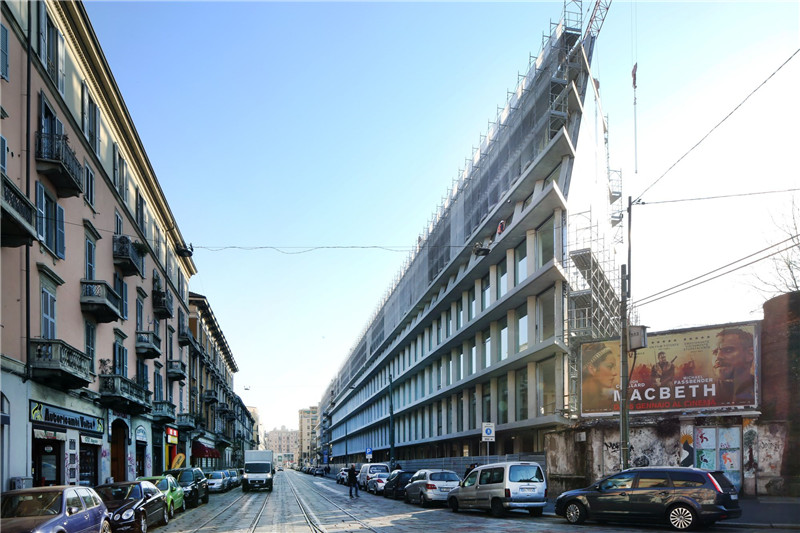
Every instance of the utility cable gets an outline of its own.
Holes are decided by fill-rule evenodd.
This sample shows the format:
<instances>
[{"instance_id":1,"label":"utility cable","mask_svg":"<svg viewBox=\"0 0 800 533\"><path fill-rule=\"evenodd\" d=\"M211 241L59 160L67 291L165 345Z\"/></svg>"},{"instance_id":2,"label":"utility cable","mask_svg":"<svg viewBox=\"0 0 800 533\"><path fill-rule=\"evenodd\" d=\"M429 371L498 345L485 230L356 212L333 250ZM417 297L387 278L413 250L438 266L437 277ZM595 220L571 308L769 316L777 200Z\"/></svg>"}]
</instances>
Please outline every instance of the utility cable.
<instances>
[{"instance_id":1,"label":"utility cable","mask_svg":"<svg viewBox=\"0 0 800 533\"><path fill-rule=\"evenodd\" d=\"M678 199L647 202L640 201L637 205L651 205L682 202L719 199L739 197L781 193L794 192L800 191L800 188L792 188L794 189L789 189L770 191L766 191L743 193L724 195Z\"/></svg>"}]
</instances>

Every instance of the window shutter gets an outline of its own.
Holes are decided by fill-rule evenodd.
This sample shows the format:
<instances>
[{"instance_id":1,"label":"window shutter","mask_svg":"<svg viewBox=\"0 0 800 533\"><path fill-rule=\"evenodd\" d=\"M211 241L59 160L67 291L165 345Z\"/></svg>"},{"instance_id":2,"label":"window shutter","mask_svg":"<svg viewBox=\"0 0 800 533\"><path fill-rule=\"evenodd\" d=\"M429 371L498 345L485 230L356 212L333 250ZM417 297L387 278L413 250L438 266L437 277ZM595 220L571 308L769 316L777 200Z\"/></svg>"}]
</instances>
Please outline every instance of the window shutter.
<instances>
[{"instance_id":1,"label":"window shutter","mask_svg":"<svg viewBox=\"0 0 800 533\"><path fill-rule=\"evenodd\" d=\"M122 318L127 320L128 316L128 302L127 293L128 295L127 287L127 283L121 280L122 296Z\"/></svg>"},{"instance_id":2,"label":"window shutter","mask_svg":"<svg viewBox=\"0 0 800 533\"><path fill-rule=\"evenodd\" d=\"M59 93L63 95L65 90L65 42L63 34L60 32L58 32L58 87Z\"/></svg>"},{"instance_id":3,"label":"window shutter","mask_svg":"<svg viewBox=\"0 0 800 533\"><path fill-rule=\"evenodd\" d=\"M44 1L40 1L38 4L39 40L39 56L42 62L46 67L46 47L47 25L47 15Z\"/></svg>"},{"instance_id":4,"label":"window shutter","mask_svg":"<svg viewBox=\"0 0 800 533\"><path fill-rule=\"evenodd\" d=\"M4 25L0 25L0 75L7 80L9 79L9 57L8 30Z\"/></svg>"},{"instance_id":5,"label":"window shutter","mask_svg":"<svg viewBox=\"0 0 800 533\"><path fill-rule=\"evenodd\" d=\"M7 173L7 157L6 153L7 149L7 142L4 137L0 136L0 169L3 173Z\"/></svg>"},{"instance_id":6,"label":"window shutter","mask_svg":"<svg viewBox=\"0 0 800 533\"><path fill-rule=\"evenodd\" d=\"M95 271L94 267L95 249L95 243L90 239L86 239L86 279L93 280Z\"/></svg>"},{"instance_id":7,"label":"window shutter","mask_svg":"<svg viewBox=\"0 0 800 533\"><path fill-rule=\"evenodd\" d=\"M45 198L44 187L40 182L36 182L36 199L37 221L36 225L37 227L37 235L40 240L44 241L45 239L46 217L45 208Z\"/></svg>"},{"instance_id":8,"label":"window shutter","mask_svg":"<svg viewBox=\"0 0 800 533\"><path fill-rule=\"evenodd\" d=\"M94 150L96 154L99 154L100 148L100 112L99 107L95 105L93 110L94 112Z\"/></svg>"},{"instance_id":9,"label":"window shutter","mask_svg":"<svg viewBox=\"0 0 800 533\"><path fill-rule=\"evenodd\" d=\"M88 89L87 85L84 80L81 85L81 127L84 134L88 139Z\"/></svg>"},{"instance_id":10,"label":"window shutter","mask_svg":"<svg viewBox=\"0 0 800 533\"><path fill-rule=\"evenodd\" d=\"M123 369L122 367L123 372L122 375L127 378L128 372L128 351L126 347L122 346L121 349L122 355Z\"/></svg>"},{"instance_id":11,"label":"window shutter","mask_svg":"<svg viewBox=\"0 0 800 533\"><path fill-rule=\"evenodd\" d=\"M118 157L119 150L117 142L113 144L113 154L112 159L113 169L112 180L116 188L118 185L119 176Z\"/></svg>"},{"instance_id":12,"label":"window shutter","mask_svg":"<svg viewBox=\"0 0 800 533\"><path fill-rule=\"evenodd\" d=\"M63 260L65 257L65 215L63 207L59 205L56 205L56 255Z\"/></svg>"}]
</instances>

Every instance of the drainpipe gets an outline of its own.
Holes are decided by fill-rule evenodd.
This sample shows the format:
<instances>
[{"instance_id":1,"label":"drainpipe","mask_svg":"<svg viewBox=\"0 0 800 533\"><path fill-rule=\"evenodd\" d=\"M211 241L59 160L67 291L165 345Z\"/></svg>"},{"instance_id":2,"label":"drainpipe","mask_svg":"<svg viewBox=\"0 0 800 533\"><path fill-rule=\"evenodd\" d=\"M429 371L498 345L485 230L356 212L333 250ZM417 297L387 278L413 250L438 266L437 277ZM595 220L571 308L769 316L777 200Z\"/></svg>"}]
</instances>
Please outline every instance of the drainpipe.
<instances>
[{"instance_id":1,"label":"drainpipe","mask_svg":"<svg viewBox=\"0 0 800 533\"><path fill-rule=\"evenodd\" d=\"M26 176L25 195L30 199L31 181L31 82L32 60L32 9L33 1L28 3L27 68L26 93L26 166L25 172ZM31 291L31 278L30 271L32 242L25 246L25 362L25 375L23 383L30 379L30 364L29 359L30 355L31 315L30 295Z\"/></svg>"}]
</instances>

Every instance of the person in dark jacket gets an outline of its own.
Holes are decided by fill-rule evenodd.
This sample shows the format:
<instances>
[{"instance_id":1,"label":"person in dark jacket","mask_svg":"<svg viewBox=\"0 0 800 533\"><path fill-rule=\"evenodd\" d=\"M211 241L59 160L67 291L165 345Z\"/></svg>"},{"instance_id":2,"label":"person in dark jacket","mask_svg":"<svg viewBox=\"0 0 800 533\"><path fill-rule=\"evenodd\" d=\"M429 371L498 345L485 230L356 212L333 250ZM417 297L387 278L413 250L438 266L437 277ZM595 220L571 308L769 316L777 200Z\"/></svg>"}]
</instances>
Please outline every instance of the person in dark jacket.
<instances>
[{"instance_id":1,"label":"person in dark jacket","mask_svg":"<svg viewBox=\"0 0 800 533\"><path fill-rule=\"evenodd\" d=\"M353 498L353 490L355 487L355 497L359 497L358 491L357 476L357 471L354 464L352 464L348 470L347 475L347 479L349 488L349 492L350 498Z\"/></svg>"}]
</instances>

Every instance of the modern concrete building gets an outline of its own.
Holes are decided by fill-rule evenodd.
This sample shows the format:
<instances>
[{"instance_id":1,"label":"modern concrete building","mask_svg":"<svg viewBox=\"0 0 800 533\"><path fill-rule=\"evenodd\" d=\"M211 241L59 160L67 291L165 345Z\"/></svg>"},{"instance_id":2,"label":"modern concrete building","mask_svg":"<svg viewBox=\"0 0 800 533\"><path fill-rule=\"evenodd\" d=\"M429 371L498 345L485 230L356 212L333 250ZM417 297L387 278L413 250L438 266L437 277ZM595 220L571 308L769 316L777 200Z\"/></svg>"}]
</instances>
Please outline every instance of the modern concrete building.
<instances>
[{"instance_id":1,"label":"modern concrete building","mask_svg":"<svg viewBox=\"0 0 800 533\"><path fill-rule=\"evenodd\" d=\"M194 313L187 284L197 269L166 198L81 2L2 0L0 86L1 101L0 166L2 173L2 376L0 458L2 488L24 484L76 483L94 485L109 479L122 480L162 471L178 453L193 454L187 439L197 428L191 419L199 399L190 395L191 380L204 380L197 385L228 393L230 374L236 368L230 356L200 362L189 346L187 324ZM241 402L228 397L238 415ZM253 420L241 415L243 429ZM219 372L219 377L208 381L208 373ZM238 435L226 428L226 439Z\"/></svg>"},{"instance_id":2,"label":"modern concrete building","mask_svg":"<svg viewBox=\"0 0 800 533\"><path fill-rule=\"evenodd\" d=\"M581 340L613 335L618 331L618 298L612 250L619 244L620 174L609 168L607 125L590 65L597 29L592 23L584 34L581 2L566 2L562 20L551 25L539 52L502 109L432 219L392 286L320 400L322 448L330 447L335 463L365 461L368 448L376 461L401 460L504 454L544 454L545 434L578 416L576 347ZM493 423L494 443L482 444L483 423Z\"/></svg>"}]
</instances>

